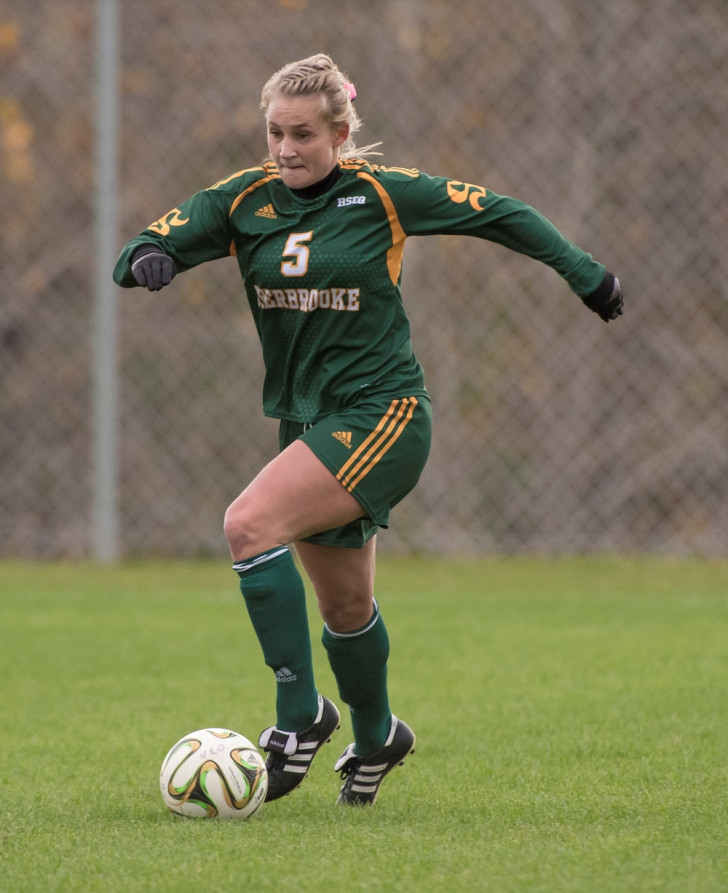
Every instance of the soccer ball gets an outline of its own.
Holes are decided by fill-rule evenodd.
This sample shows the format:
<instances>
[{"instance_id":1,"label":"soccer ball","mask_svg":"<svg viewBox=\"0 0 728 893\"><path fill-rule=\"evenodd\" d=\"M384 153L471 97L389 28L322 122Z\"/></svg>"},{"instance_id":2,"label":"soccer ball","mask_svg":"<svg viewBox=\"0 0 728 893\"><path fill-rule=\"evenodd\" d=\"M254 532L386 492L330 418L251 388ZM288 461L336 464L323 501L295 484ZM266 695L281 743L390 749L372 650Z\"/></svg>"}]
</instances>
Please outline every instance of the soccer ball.
<instances>
[{"instance_id":1,"label":"soccer ball","mask_svg":"<svg viewBox=\"0 0 728 893\"><path fill-rule=\"evenodd\" d=\"M172 813L189 817L235 819L243 820L253 815L265 800L268 784L267 771L262 757L249 740L237 732L218 728L209 728L193 732L183 737L170 749L163 762L160 773L160 788L163 801Z\"/></svg>"}]
</instances>

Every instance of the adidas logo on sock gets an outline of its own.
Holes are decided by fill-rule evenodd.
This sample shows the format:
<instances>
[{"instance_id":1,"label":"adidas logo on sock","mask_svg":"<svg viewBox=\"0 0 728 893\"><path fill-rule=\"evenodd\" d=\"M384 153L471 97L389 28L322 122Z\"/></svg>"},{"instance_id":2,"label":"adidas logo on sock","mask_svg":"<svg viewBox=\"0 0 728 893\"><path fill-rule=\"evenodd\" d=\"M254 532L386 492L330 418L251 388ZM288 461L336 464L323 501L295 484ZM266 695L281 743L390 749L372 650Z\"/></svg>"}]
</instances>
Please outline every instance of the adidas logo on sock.
<instances>
[{"instance_id":1,"label":"adidas logo on sock","mask_svg":"<svg viewBox=\"0 0 728 893\"><path fill-rule=\"evenodd\" d=\"M297 677L297 674L292 673L290 669L285 666L275 671L276 681L278 683L284 683L289 682L296 681Z\"/></svg>"},{"instance_id":2,"label":"adidas logo on sock","mask_svg":"<svg viewBox=\"0 0 728 893\"><path fill-rule=\"evenodd\" d=\"M332 433L332 436L339 441L349 449L351 449L352 445L352 436L351 432L336 431Z\"/></svg>"},{"instance_id":3,"label":"adidas logo on sock","mask_svg":"<svg viewBox=\"0 0 728 893\"><path fill-rule=\"evenodd\" d=\"M262 207L255 212L255 216L260 216L265 218L274 219L278 218L272 204L269 204L263 207Z\"/></svg>"}]
</instances>

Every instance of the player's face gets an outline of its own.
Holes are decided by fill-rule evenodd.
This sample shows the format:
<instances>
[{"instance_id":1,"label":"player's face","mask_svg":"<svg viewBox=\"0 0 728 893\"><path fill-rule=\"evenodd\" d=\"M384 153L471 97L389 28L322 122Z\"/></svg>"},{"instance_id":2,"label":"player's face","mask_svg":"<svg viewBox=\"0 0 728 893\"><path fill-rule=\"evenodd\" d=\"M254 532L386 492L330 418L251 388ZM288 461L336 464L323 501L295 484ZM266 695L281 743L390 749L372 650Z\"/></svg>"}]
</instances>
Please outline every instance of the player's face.
<instances>
[{"instance_id":1,"label":"player's face","mask_svg":"<svg viewBox=\"0 0 728 893\"><path fill-rule=\"evenodd\" d=\"M283 181L288 186L295 189L305 188L326 177L337 162L340 147L348 137L349 129L348 124L338 128L333 128L322 112L322 101L320 95L296 97L275 96L269 103L266 115L268 148L272 158L278 167Z\"/></svg>"}]
</instances>

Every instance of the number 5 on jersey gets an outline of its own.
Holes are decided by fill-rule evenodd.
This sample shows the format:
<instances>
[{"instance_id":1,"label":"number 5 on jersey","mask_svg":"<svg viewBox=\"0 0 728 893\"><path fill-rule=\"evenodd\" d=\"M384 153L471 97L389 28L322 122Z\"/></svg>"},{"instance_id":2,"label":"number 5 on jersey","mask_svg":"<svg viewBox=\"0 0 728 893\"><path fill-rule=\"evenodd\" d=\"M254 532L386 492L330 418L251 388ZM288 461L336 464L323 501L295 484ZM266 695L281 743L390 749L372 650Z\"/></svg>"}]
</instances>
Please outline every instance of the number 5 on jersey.
<instances>
[{"instance_id":1,"label":"number 5 on jersey","mask_svg":"<svg viewBox=\"0 0 728 893\"><path fill-rule=\"evenodd\" d=\"M299 277L305 275L308 268L310 249L308 245L303 243L312 241L313 231L303 233L291 233L288 238L283 253L283 257L293 257L295 260L286 260L281 263L281 272L284 276L293 277Z\"/></svg>"}]
</instances>

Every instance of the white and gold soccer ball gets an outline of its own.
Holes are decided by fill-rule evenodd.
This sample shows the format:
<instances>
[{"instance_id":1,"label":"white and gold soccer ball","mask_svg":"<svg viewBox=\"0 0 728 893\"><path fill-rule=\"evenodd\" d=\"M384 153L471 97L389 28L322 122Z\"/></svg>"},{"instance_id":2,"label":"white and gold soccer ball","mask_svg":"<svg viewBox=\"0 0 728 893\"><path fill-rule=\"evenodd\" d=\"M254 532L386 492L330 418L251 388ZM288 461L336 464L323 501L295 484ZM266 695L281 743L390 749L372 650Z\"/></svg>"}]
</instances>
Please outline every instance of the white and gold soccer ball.
<instances>
[{"instance_id":1,"label":"white and gold soccer ball","mask_svg":"<svg viewBox=\"0 0 728 893\"><path fill-rule=\"evenodd\" d=\"M170 749L163 762L160 773L160 788L163 801L171 812L188 817L234 819L240 820L248 818L255 813L265 800L268 784L268 776L263 758L250 741L240 733L220 728L207 728L185 735Z\"/></svg>"}]
</instances>

